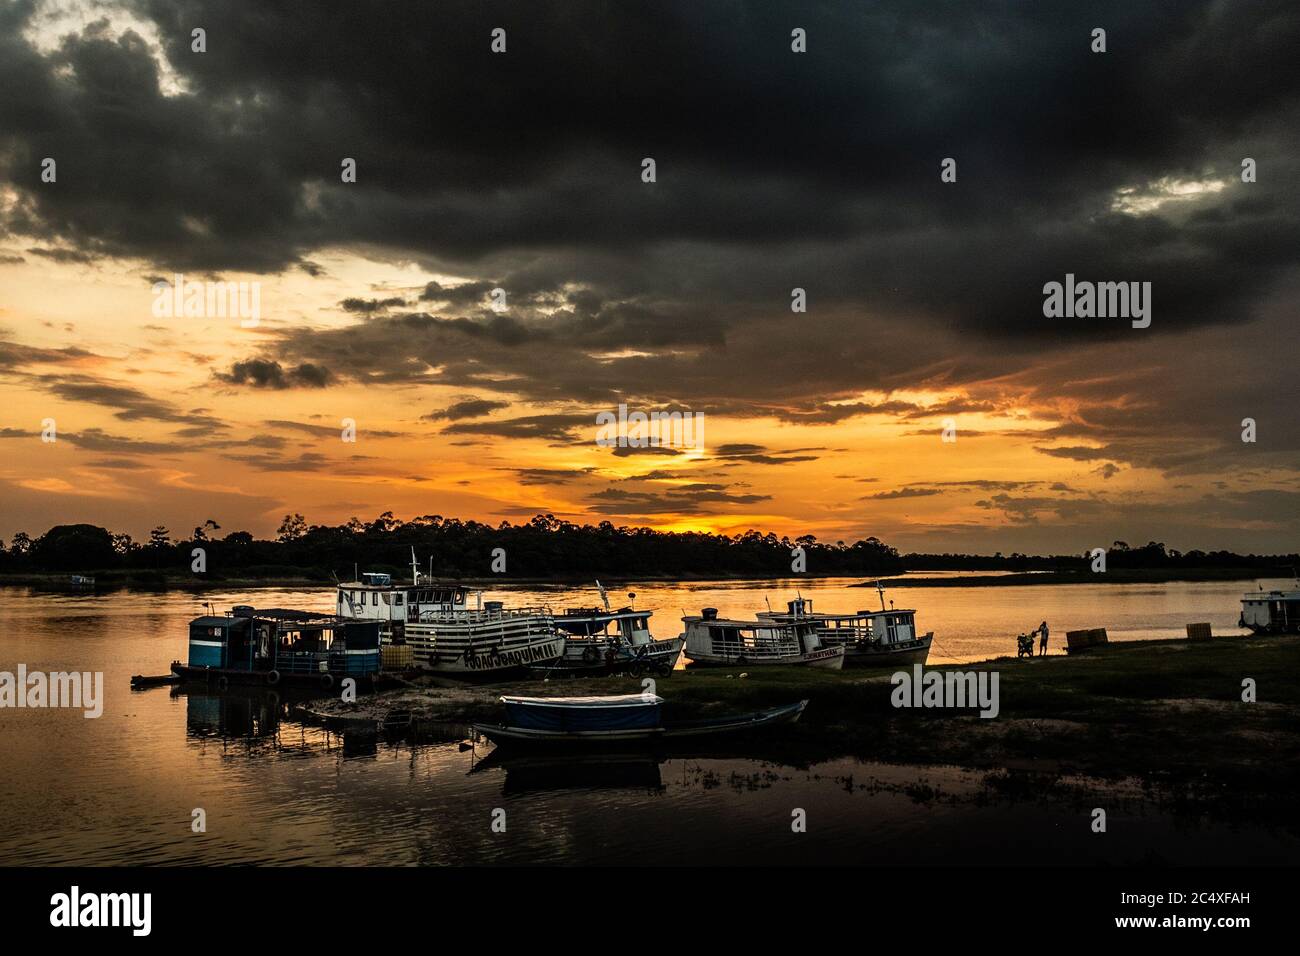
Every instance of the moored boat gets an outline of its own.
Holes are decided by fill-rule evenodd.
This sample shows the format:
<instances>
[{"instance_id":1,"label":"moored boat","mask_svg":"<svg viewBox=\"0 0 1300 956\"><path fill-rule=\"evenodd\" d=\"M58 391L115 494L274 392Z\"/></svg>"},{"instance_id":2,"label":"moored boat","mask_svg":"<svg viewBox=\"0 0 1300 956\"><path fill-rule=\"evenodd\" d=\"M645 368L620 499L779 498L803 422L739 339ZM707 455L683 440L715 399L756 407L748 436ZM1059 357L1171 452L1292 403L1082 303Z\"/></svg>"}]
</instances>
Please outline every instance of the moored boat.
<instances>
[{"instance_id":1,"label":"moored boat","mask_svg":"<svg viewBox=\"0 0 1300 956\"><path fill-rule=\"evenodd\" d=\"M502 679L525 675L529 668L554 665L564 655L566 635L556 628L551 611L545 607L506 607L502 601L483 601L483 593L457 584L437 583L419 571L413 548L411 583L396 583L387 573L367 572L358 576L358 580L337 584L337 608L340 616L354 620L375 621L381 629L383 644L409 645L413 666L453 678Z\"/></svg>"},{"instance_id":2,"label":"moored boat","mask_svg":"<svg viewBox=\"0 0 1300 956\"><path fill-rule=\"evenodd\" d=\"M785 612L760 612L758 617L783 622L811 621L815 623L818 637L823 646L845 648L844 667L894 667L925 663L933 640L933 632L919 634L915 626L915 609L885 608L882 588L881 611L861 610L855 613L814 613L811 600L801 597L789 602Z\"/></svg>"},{"instance_id":3,"label":"moored boat","mask_svg":"<svg viewBox=\"0 0 1300 956\"><path fill-rule=\"evenodd\" d=\"M650 632L649 620L653 612L632 607L612 608L605 588L597 580L596 585L602 599L603 608L567 608L554 616L555 627L566 636L564 655L551 666L534 670L545 670L547 674L601 673L613 669L625 669L638 673L647 672L670 673L684 645L684 637L656 640Z\"/></svg>"},{"instance_id":4,"label":"moored boat","mask_svg":"<svg viewBox=\"0 0 1300 956\"><path fill-rule=\"evenodd\" d=\"M1278 590L1263 591L1261 586L1259 591L1245 594L1241 600L1242 608L1239 625L1259 634L1282 633L1300 633L1300 589L1288 591Z\"/></svg>"},{"instance_id":5,"label":"moored boat","mask_svg":"<svg viewBox=\"0 0 1300 956\"><path fill-rule=\"evenodd\" d=\"M544 698L507 696L500 698L506 712L506 724L475 723L471 728L473 735L486 737L497 745L588 745L643 743L748 731L796 721L807 705L808 700L767 710L708 719L665 723L662 718L663 699L654 694Z\"/></svg>"},{"instance_id":6,"label":"moored boat","mask_svg":"<svg viewBox=\"0 0 1300 956\"><path fill-rule=\"evenodd\" d=\"M685 655L695 666L732 666L799 665L839 670L844 666L845 646L825 647L819 638L817 623L807 619L785 621L763 618L753 621L744 621L718 618L716 608L704 608L701 616L689 615L683 618L685 626Z\"/></svg>"},{"instance_id":7,"label":"moored boat","mask_svg":"<svg viewBox=\"0 0 1300 956\"><path fill-rule=\"evenodd\" d=\"M189 622L188 662L173 661L170 670L183 680L207 682L223 686L231 684L258 684L272 686L282 683L314 686L329 690L342 678L368 679L380 671L379 623L343 619L336 616L289 609L255 609L249 606L236 606L229 615L204 615Z\"/></svg>"}]
</instances>

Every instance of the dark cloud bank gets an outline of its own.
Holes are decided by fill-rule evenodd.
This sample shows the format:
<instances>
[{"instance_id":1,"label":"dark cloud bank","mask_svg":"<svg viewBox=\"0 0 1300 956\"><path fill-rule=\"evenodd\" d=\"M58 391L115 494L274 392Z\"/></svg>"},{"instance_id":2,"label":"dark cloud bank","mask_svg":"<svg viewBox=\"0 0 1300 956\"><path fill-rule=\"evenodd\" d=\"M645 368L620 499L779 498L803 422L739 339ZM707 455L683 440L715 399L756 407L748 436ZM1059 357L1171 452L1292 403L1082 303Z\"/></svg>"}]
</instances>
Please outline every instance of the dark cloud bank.
<instances>
[{"instance_id":1,"label":"dark cloud bank","mask_svg":"<svg viewBox=\"0 0 1300 956\"><path fill-rule=\"evenodd\" d=\"M866 389L965 386L973 397L954 412L999 410L1003 400L1072 404L1067 422L1037 439L1041 452L1098 469L1148 465L1175 474L1294 465L1300 437L1293 405L1300 182L1300 9L1291 3L869 3L522 3L349 3L320 14L297 3L259 2L256 16L227 3L141 0L128 6L157 25L167 60L186 91L167 96L143 39L92 24L43 56L22 37L32 3L0 6L0 174L19 191L1 226L32 254L81 260L138 255L164 269L320 272L310 255L325 247L347 247L474 279L395 296L362 289L339 305L361 328L292 328L268 336L268 349L216 374L227 388L324 388L345 381L446 383L476 397L429 414L453 434L565 439L587 413L497 413L506 401L606 406L621 397L829 426L862 413L919 417L908 403L830 405ZM1121 321L1044 319L1041 286L1065 276L1153 283L1153 327L1140 333ZM1126 213L1120 198L1156 199L1171 181L1224 183L1203 195ZM104 395L130 416L162 417L142 397ZM1242 416L1261 420L1261 443L1243 450L1236 437ZM41 157L59 157L57 189L38 182ZM1089 31L1106 27L1110 52L1091 54ZM789 312L790 289L807 289L809 313ZM807 29L809 53L791 54L790 29ZM339 182L341 158L357 159L358 183ZM208 53L190 52L192 26L206 27ZM508 53L490 54L489 32L507 29ZM957 158L958 182L940 183L939 162ZM644 156L658 161L658 183L639 181ZM1258 161L1258 183L1240 183L1240 161ZM494 313L487 295L506 288L510 307Z\"/></svg>"}]
</instances>

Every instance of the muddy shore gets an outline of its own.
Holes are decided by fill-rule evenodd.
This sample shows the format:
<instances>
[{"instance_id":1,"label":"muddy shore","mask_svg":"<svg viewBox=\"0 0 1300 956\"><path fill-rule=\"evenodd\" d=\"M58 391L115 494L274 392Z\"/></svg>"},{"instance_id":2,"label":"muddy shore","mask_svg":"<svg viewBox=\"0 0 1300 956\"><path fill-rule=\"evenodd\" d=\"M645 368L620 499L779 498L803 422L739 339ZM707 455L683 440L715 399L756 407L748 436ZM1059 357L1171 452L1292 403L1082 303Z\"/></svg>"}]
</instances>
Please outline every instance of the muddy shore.
<instances>
[{"instance_id":1,"label":"muddy shore","mask_svg":"<svg viewBox=\"0 0 1300 956\"><path fill-rule=\"evenodd\" d=\"M894 708L890 673L777 668L682 670L659 680L654 690L665 699L666 721L755 710L807 698L810 702L802 720L754 741L764 757L799 766L844 756L895 763L943 765L1062 776L1079 774L1107 780L1133 779L1198 804L1213 803L1236 813L1288 816L1300 776L1300 636L1232 637L1200 642L1170 640L1117 643L1076 656L1054 655L1032 659L999 658L975 664L931 668L938 671L987 671L998 675L999 715L987 720L973 711ZM344 730L377 730L388 715L406 715L435 739L460 739L474 721L499 721L501 694L537 695L638 693L642 683L627 676L518 682L502 685L461 685L425 676L351 704L333 698L308 701L294 710L298 718ZM1243 701L1243 681L1253 680L1257 700Z\"/></svg>"}]
</instances>

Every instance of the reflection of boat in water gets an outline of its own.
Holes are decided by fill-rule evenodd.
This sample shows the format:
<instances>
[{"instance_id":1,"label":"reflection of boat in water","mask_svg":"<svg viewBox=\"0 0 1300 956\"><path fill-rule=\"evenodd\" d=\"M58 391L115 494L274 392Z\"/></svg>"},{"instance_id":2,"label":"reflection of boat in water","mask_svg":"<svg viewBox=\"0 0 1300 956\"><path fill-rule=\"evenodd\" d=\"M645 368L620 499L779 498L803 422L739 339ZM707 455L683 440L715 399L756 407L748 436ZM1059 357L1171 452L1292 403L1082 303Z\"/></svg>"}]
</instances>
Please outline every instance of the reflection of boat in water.
<instances>
[{"instance_id":1,"label":"reflection of boat in water","mask_svg":"<svg viewBox=\"0 0 1300 956\"><path fill-rule=\"evenodd\" d=\"M596 697L501 697L506 711L506 724L475 723L471 729L474 734L484 736L499 746L596 746L634 743L659 743L731 733L749 732L797 721L807 704L807 700L767 710L696 720L665 722L662 717L663 699L652 694Z\"/></svg>"},{"instance_id":2,"label":"reflection of boat in water","mask_svg":"<svg viewBox=\"0 0 1300 956\"><path fill-rule=\"evenodd\" d=\"M190 621L188 663L173 662L170 670L186 681L200 681L222 687L234 684L276 686L283 682L329 689L345 676L360 680L377 674L380 669L379 624L304 611L284 609L257 610L248 606L237 606L230 615L207 615Z\"/></svg>"},{"instance_id":3,"label":"reflection of boat in water","mask_svg":"<svg viewBox=\"0 0 1300 956\"><path fill-rule=\"evenodd\" d=\"M915 628L915 609L885 609L883 591L878 585L881 595L882 610L840 614L813 612L811 599L799 598L788 603L786 612L761 611L757 617L788 623L811 621L815 623L817 635L822 645L828 647L843 647L845 651L844 667L894 667L925 663L933 638L932 632L920 636Z\"/></svg>"},{"instance_id":4,"label":"reflection of boat in water","mask_svg":"<svg viewBox=\"0 0 1300 956\"><path fill-rule=\"evenodd\" d=\"M193 738L213 738L237 739L274 737L279 729L282 708L280 695L276 692L244 687L216 693L173 691L173 696L185 695L186 701L186 735Z\"/></svg>"},{"instance_id":5,"label":"reflection of boat in water","mask_svg":"<svg viewBox=\"0 0 1300 956\"><path fill-rule=\"evenodd\" d=\"M746 621L718 618L716 608L704 608L700 616L685 616L685 655L695 666L732 666L799 665L838 670L842 668L845 658L845 647L825 647L819 638L817 622L803 618L796 620L776 620L765 618L753 621Z\"/></svg>"},{"instance_id":6,"label":"reflection of boat in water","mask_svg":"<svg viewBox=\"0 0 1300 956\"><path fill-rule=\"evenodd\" d=\"M638 676L642 673L670 674L685 641L682 637L657 640L651 635L649 621L653 612L632 607L612 608L605 588L597 581L596 586L601 596L603 608L567 608L553 618L556 629L565 635L564 655L548 668L534 668L535 672L557 675L626 670Z\"/></svg>"},{"instance_id":7,"label":"reflection of boat in water","mask_svg":"<svg viewBox=\"0 0 1300 956\"><path fill-rule=\"evenodd\" d=\"M1248 593L1241 599L1242 608L1239 626L1245 627L1257 634L1282 633L1300 633L1300 589L1290 591L1272 590L1264 592L1261 585L1258 592Z\"/></svg>"},{"instance_id":8,"label":"reflection of boat in water","mask_svg":"<svg viewBox=\"0 0 1300 956\"><path fill-rule=\"evenodd\" d=\"M663 788L660 767L663 758L644 751L621 753L604 750L598 753L550 753L499 747L476 762L470 773L481 773L499 769L505 771L504 794L580 790L637 790L659 793Z\"/></svg>"}]
</instances>

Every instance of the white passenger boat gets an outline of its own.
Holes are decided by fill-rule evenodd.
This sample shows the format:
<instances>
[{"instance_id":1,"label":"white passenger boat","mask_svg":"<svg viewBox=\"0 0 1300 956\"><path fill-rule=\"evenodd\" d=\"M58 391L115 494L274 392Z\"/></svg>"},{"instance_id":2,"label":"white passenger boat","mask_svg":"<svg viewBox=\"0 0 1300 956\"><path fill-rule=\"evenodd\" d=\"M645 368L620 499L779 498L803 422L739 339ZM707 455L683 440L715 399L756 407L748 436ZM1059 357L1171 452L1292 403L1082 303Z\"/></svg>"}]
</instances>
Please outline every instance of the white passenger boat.
<instances>
[{"instance_id":1,"label":"white passenger boat","mask_svg":"<svg viewBox=\"0 0 1300 956\"><path fill-rule=\"evenodd\" d=\"M612 608L606 589L597 580L596 585L602 600L603 608L567 608L553 617L557 629L566 636L565 654L548 670L563 674L596 673L613 669L664 673L671 672L684 644L684 637L657 640L650 633L649 619L653 612L632 607Z\"/></svg>"},{"instance_id":2,"label":"white passenger boat","mask_svg":"<svg viewBox=\"0 0 1300 956\"><path fill-rule=\"evenodd\" d=\"M396 584L388 574L366 573L356 581L338 584L338 612L341 617L381 621L383 643L409 644L414 665L420 668L449 676L494 679L524 675L529 668L555 664L564 655L565 635L556 628L550 609L541 606L508 608L500 601L483 601L482 592L455 585L433 583L430 577L420 573L412 552L412 583Z\"/></svg>"},{"instance_id":3,"label":"white passenger boat","mask_svg":"<svg viewBox=\"0 0 1300 956\"><path fill-rule=\"evenodd\" d=\"M1239 625L1248 628L1255 633L1300 633L1300 589L1288 591L1277 590L1263 591L1261 585L1259 591L1245 594L1241 600L1242 608Z\"/></svg>"},{"instance_id":4,"label":"white passenger boat","mask_svg":"<svg viewBox=\"0 0 1300 956\"><path fill-rule=\"evenodd\" d=\"M933 640L933 632L918 634L915 623L915 609L884 609L883 588L880 587L882 610L838 614L813 612L812 599L798 598L789 602L785 612L760 612L758 617L781 622L811 621L815 623L819 639L824 646L845 648L845 667L894 667L925 663Z\"/></svg>"},{"instance_id":5,"label":"white passenger boat","mask_svg":"<svg viewBox=\"0 0 1300 956\"><path fill-rule=\"evenodd\" d=\"M764 619L753 621L719 619L715 608L704 608L701 615L684 617L685 656L697 666L803 665L837 670L842 668L845 660L845 647L825 647L819 639L817 623L809 620L787 621Z\"/></svg>"}]
</instances>

